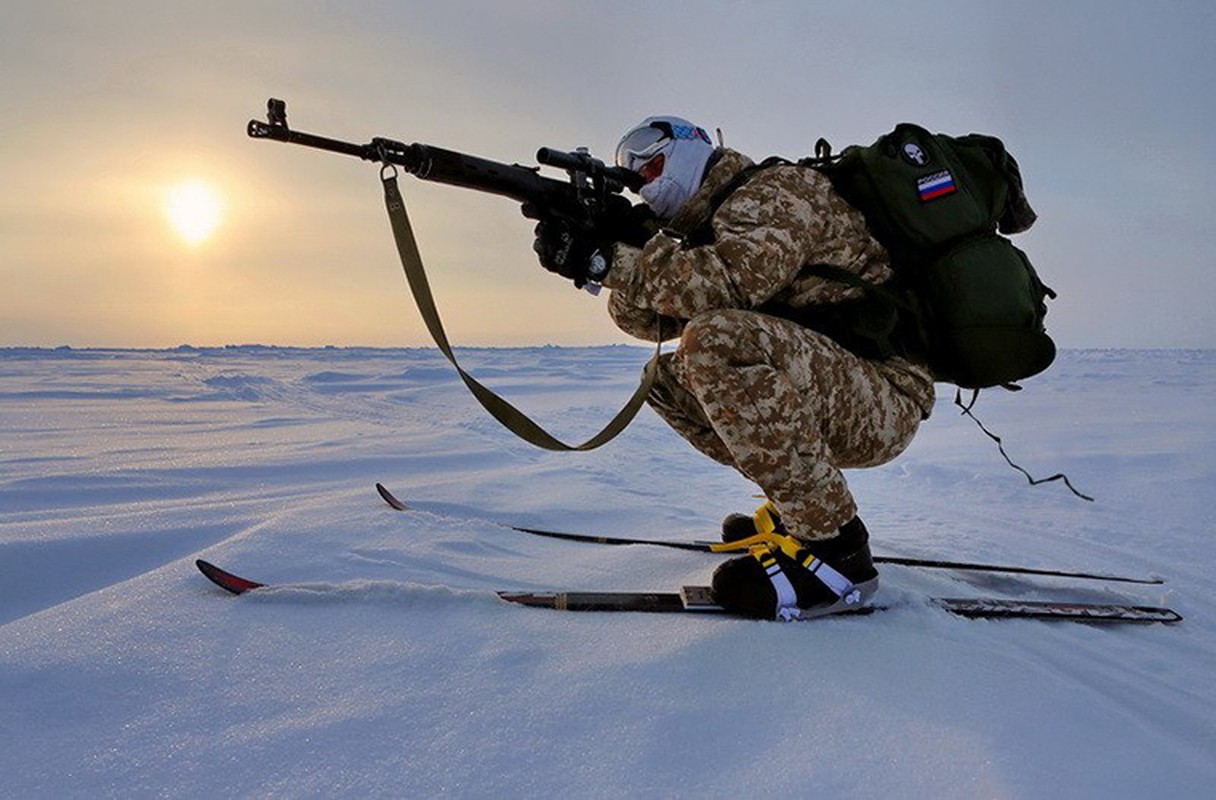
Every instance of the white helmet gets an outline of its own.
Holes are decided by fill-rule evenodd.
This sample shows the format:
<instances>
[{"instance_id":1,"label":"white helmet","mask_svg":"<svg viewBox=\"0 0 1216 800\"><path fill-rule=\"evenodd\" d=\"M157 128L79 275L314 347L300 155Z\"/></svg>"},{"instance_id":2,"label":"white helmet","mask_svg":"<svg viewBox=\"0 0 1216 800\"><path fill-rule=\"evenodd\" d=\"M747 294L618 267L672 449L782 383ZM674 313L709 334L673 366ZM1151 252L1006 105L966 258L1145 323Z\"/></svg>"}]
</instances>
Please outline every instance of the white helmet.
<instances>
[{"instance_id":1,"label":"white helmet","mask_svg":"<svg viewBox=\"0 0 1216 800\"><path fill-rule=\"evenodd\" d=\"M646 179L646 183L638 192L659 218L671 220L697 190L702 182L707 163L714 150L712 142L705 130L682 118L671 116L651 116L627 132L616 147L616 165L638 173Z\"/></svg>"}]
</instances>

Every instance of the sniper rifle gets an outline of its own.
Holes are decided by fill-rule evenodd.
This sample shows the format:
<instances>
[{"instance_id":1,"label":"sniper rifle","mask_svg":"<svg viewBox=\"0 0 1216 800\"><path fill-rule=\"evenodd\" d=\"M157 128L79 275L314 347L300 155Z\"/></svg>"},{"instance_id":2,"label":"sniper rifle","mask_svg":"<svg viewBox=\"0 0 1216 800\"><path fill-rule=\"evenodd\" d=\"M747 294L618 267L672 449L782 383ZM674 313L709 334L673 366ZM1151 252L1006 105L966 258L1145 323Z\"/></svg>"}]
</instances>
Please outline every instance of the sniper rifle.
<instances>
[{"instance_id":1,"label":"sniper rifle","mask_svg":"<svg viewBox=\"0 0 1216 800\"><path fill-rule=\"evenodd\" d=\"M364 145L293 130L288 126L285 101L272 98L268 102L267 122L250 120L246 131L251 138L275 140L357 157L366 160L399 167L417 178L507 197L523 204L525 216L535 219L558 216L580 225L589 226L614 205L627 210L631 204L620 194L626 189L638 189L644 182L639 174L617 167L608 167L582 147L569 152L547 147L538 149L535 159L542 165L565 170L570 180L564 181L540 174L540 167L506 164L459 152L419 143L406 143L377 136Z\"/></svg>"},{"instance_id":2,"label":"sniper rifle","mask_svg":"<svg viewBox=\"0 0 1216 800\"><path fill-rule=\"evenodd\" d=\"M267 121L249 120L246 133L252 138L281 141L380 162L386 206L401 262L422 319L436 344L483 407L514 434L539 447L554 451L591 450L608 442L627 426L644 402L656 374L658 353L646 366L641 384L618 414L600 432L580 445L569 445L558 440L501 397L478 382L458 364L439 317L396 178L398 167L417 178L507 197L522 204L524 216L534 219L561 218L576 232L592 232L606 215L625 215L632 206L621 194L625 189L639 189L644 182L640 175L618 167L609 167L582 148L568 152L545 147L538 150L535 158L540 164L567 171L568 181L540 175L540 167L506 164L421 143L408 144L381 137L359 144L294 130L288 126L285 101L273 98L267 102Z\"/></svg>"}]
</instances>

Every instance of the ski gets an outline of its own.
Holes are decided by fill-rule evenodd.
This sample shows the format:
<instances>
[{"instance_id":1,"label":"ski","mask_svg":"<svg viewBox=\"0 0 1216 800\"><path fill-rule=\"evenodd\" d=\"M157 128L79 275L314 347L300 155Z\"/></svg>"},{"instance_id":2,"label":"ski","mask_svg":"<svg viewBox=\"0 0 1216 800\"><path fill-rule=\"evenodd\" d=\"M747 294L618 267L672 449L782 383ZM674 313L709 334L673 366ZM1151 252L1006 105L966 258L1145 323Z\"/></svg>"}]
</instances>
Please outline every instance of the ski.
<instances>
[{"instance_id":1,"label":"ski","mask_svg":"<svg viewBox=\"0 0 1216 800\"><path fill-rule=\"evenodd\" d=\"M392 508L399 511L409 511L409 507L397 498L382 484L377 481L375 488L383 500Z\"/></svg>"},{"instance_id":2,"label":"ski","mask_svg":"<svg viewBox=\"0 0 1216 800\"><path fill-rule=\"evenodd\" d=\"M264 588L265 584L242 578L202 559L196 559L195 565L206 578L219 587L233 594L239 595L255 589Z\"/></svg>"},{"instance_id":3,"label":"ski","mask_svg":"<svg viewBox=\"0 0 1216 800\"><path fill-rule=\"evenodd\" d=\"M1011 600L995 598L929 598L929 603L957 616L973 619L1028 619L1101 623L1174 623L1182 620L1181 615L1169 608L1133 605ZM670 613L732 616L728 611L713 603L711 589L703 586L687 586L680 592L533 592L500 591L495 594L502 600L524 606L569 611ZM265 584L241 577L199 558L195 563L200 572L217 586L237 596L268 586ZM848 616L873 613L888 607L871 605L833 615Z\"/></svg>"},{"instance_id":4,"label":"ski","mask_svg":"<svg viewBox=\"0 0 1216 800\"><path fill-rule=\"evenodd\" d=\"M1183 618L1172 609L1148 606L1040 601L1028 601L993 598L936 598L928 598L929 603L955 615L973 619L1005 619L1014 618L1116 623L1173 623ZM729 615L728 611L713 603L710 587L686 586L678 593L614 593L592 592L518 593L499 592L502 599L528 606L570 611L630 611L660 613L689 613ZM847 615L885 610L885 606L867 606L853 611L842 612Z\"/></svg>"},{"instance_id":5,"label":"ski","mask_svg":"<svg viewBox=\"0 0 1216 800\"><path fill-rule=\"evenodd\" d=\"M1014 618L1100 622L1172 623L1181 621L1182 617L1170 608L1118 604L1103 604L1050 601L1028 601L994 598L953 598L935 597L927 599L929 603L955 615L975 619L995 619ZM571 611L631 611L661 613L689 613L729 615L727 611L713 602L711 588L704 586L686 586L678 593L616 593L610 592L498 593L502 599L528 606ZM867 606L842 613L847 615L862 614L885 610L886 606Z\"/></svg>"},{"instance_id":6,"label":"ski","mask_svg":"<svg viewBox=\"0 0 1216 800\"><path fill-rule=\"evenodd\" d=\"M1075 579L1154 585L1164 584L1164 580L1158 577L1142 578L1102 573L1056 570L1017 566L943 560L874 555L873 562L918 568L945 569L1070 578ZM668 541L640 538L600 536L539 529L498 523L503 527L525 534L568 541L606 545L646 545L700 552L715 552L714 545L719 543L707 541ZM399 499L380 483L375 483L376 490L388 505L398 511L410 511L410 507Z\"/></svg>"}]
</instances>

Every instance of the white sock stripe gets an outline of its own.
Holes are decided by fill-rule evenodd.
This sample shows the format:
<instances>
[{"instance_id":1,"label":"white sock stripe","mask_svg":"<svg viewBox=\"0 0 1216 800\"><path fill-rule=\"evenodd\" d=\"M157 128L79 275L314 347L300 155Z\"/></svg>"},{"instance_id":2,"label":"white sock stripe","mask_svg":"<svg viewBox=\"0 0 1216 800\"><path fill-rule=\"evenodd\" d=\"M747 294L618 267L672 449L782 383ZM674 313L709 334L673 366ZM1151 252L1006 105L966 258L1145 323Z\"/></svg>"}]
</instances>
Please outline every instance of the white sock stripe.
<instances>
[{"instance_id":1,"label":"white sock stripe","mask_svg":"<svg viewBox=\"0 0 1216 800\"><path fill-rule=\"evenodd\" d=\"M797 599L795 590L785 573L778 568L775 574L769 574L770 580L777 594L776 612L779 617L785 609L797 608Z\"/></svg>"},{"instance_id":2,"label":"white sock stripe","mask_svg":"<svg viewBox=\"0 0 1216 800\"><path fill-rule=\"evenodd\" d=\"M797 593L777 559L773 559L762 565L776 594L775 618L783 620L795 619L802 616L797 604ZM809 561L799 564L809 572L839 598L845 599L847 604L857 602L860 596L854 583L833 567L820 559L810 554Z\"/></svg>"},{"instance_id":3,"label":"white sock stripe","mask_svg":"<svg viewBox=\"0 0 1216 800\"><path fill-rule=\"evenodd\" d=\"M818 562L818 566L811 571L815 576L839 597L842 597L852 590L854 586L853 582L829 565L823 562Z\"/></svg>"}]
</instances>

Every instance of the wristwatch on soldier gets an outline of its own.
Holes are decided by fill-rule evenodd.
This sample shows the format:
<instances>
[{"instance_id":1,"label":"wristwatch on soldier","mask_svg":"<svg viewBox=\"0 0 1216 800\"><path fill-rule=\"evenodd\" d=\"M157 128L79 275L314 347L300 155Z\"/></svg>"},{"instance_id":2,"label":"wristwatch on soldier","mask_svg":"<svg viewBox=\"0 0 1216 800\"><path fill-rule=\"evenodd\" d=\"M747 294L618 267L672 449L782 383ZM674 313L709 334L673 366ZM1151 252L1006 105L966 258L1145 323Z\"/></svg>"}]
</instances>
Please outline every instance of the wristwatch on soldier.
<instances>
[{"instance_id":1,"label":"wristwatch on soldier","mask_svg":"<svg viewBox=\"0 0 1216 800\"><path fill-rule=\"evenodd\" d=\"M611 266L611 250L606 255L600 248L592 252L589 258L587 270L587 279L596 283L601 283L603 278L606 276Z\"/></svg>"}]
</instances>

